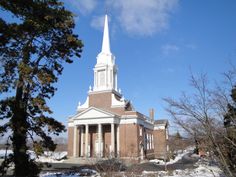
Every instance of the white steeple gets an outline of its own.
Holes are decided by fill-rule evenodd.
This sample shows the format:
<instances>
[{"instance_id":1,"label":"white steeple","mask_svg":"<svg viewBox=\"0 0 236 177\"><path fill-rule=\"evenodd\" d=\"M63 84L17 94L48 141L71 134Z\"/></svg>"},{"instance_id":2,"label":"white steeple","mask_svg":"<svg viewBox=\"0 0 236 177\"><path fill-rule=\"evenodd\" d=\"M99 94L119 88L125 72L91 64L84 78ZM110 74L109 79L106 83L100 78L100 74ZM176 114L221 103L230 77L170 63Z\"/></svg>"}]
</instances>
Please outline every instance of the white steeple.
<instances>
[{"instance_id":1,"label":"white steeple","mask_svg":"<svg viewBox=\"0 0 236 177\"><path fill-rule=\"evenodd\" d=\"M110 48L109 32L108 21L108 17L109 16L105 15L104 26L103 38L102 45L102 49L100 53L98 54L97 59L97 65L105 64L114 65L114 62L115 58L112 54Z\"/></svg>"},{"instance_id":2,"label":"white steeple","mask_svg":"<svg viewBox=\"0 0 236 177\"><path fill-rule=\"evenodd\" d=\"M102 50L101 52L107 54L111 54L110 47L109 33L108 22L108 17L109 16L105 15L104 31L103 35Z\"/></svg>"},{"instance_id":3,"label":"white steeple","mask_svg":"<svg viewBox=\"0 0 236 177\"><path fill-rule=\"evenodd\" d=\"M103 38L102 45L102 49L100 53L98 54L97 58L97 62L94 68L94 86L93 91L113 90L116 90L117 92L117 68L115 64L115 58L110 49L109 31L108 22L108 17L109 16L105 15L104 26Z\"/></svg>"}]
</instances>

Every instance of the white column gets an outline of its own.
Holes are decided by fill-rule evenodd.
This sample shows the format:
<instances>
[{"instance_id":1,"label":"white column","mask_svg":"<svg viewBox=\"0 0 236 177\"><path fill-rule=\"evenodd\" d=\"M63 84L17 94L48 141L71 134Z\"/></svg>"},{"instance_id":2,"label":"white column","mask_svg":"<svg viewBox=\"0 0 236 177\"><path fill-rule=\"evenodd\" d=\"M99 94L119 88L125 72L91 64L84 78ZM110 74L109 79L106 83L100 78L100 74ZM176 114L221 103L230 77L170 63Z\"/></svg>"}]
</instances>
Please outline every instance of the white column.
<instances>
[{"instance_id":1,"label":"white column","mask_svg":"<svg viewBox=\"0 0 236 177\"><path fill-rule=\"evenodd\" d=\"M107 82L108 76L107 77L108 73L108 69L106 67L105 72L105 88L109 87L108 86L108 80Z\"/></svg>"},{"instance_id":2,"label":"white column","mask_svg":"<svg viewBox=\"0 0 236 177\"><path fill-rule=\"evenodd\" d=\"M152 149L152 135L150 133L150 149Z\"/></svg>"},{"instance_id":3,"label":"white column","mask_svg":"<svg viewBox=\"0 0 236 177\"><path fill-rule=\"evenodd\" d=\"M117 73L115 76L115 89L117 92Z\"/></svg>"},{"instance_id":4,"label":"white column","mask_svg":"<svg viewBox=\"0 0 236 177\"><path fill-rule=\"evenodd\" d=\"M97 88L97 82L98 84L97 77L98 79L97 75L97 71L95 71L94 74L94 87Z\"/></svg>"},{"instance_id":5,"label":"white column","mask_svg":"<svg viewBox=\"0 0 236 177\"><path fill-rule=\"evenodd\" d=\"M110 85L110 68L107 68L107 86L109 89Z\"/></svg>"},{"instance_id":6,"label":"white column","mask_svg":"<svg viewBox=\"0 0 236 177\"><path fill-rule=\"evenodd\" d=\"M109 84L112 89L113 87L113 73L112 75L113 71L111 68L109 72L110 73L109 77L110 81Z\"/></svg>"},{"instance_id":7,"label":"white column","mask_svg":"<svg viewBox=\"0 0 236 177\"><path fill-rule=\"evenodd\" d=\"M153 133L152 136L152 149L154 149L154 142Z\"/></svg>"},{"instance_id":8,"label":"white column","mask_svg":"<svg viewBox=\"0 0 236 177\"><path fill-rule=\"evenodd\" d=\"M148 133L148 148L150 151L150 143L151 143L150 139L150 135Z\"/></svg>"},{"instance_id":9,"label":"white column","mask_svg":"<svg viewBox=\"0 0 236 177\"><path fill-rule=\"evenodd\" d=\"M102 155L102 151L101 153L102 149L102 125L100 124L98 124L98 156L101 157Z\"/></svg>"},{"instance_id":10,"label":"white column","mask_svg":"<svg viewBox=\"0 0 236 177\"><path fill-rule=\"evenodd\" d=\"M85 155L87 158L88 154L88 138L89 126L87 123L85 126Z\"/></svg>"},{"instance_id":11,"label":"white column","mask_svg":"<svg viewBox=\"0 0 236 177\"><path fill-rule=\"evenodd\" d=\"M114 153L111 155L114 155L115 151L115 136L114 127L114 123L112 123L111 126L111 153Z\"/></svg>"},{"instance_id":12,"label":"white column","mask_svg":"<svg viewBox=\"0 0 236 177\"><path fill-rule=\"evenodd\" d=\"M81 137L81 142L80 140L81 144L80 155L82 158L84 156L83 149L84 137L83 139L84 133L84 127L82 126L80 127Z\"/></svg>"},{"instance_id":13,"label":"white column","mask_svg":"<svg viewBox=\"0 0 236 177\"><path fill-rule=\"evenodd\" d=\"M151 137L149 133L148 135L148 143L149 141L148 145L149 149L148 147L149 151L151 148Z\"/></svg>"},{"instance_id":14,"label":"white column","mask_svg":"<svg viewBox=\"0 0 236 177\"><path fill-rule=\"evenodd\" d=\"M78 134L77 130L77 126L75 124L74 129L74 138L73 143L74 141L73 146L73 157L77 157L77 142L78 144L77 140Z\"/></svg>"},{"instance_id":15,"label":"white column","mask_svg":"<svg viewBox=\"0 0 236 177\"><path fill-rule=\"evenodd\" d=\"M120 126L121 125L117 124L117 138L116 136L117 140L117 155L119 158L120 152Z\"/></svg>"}]
</instances>

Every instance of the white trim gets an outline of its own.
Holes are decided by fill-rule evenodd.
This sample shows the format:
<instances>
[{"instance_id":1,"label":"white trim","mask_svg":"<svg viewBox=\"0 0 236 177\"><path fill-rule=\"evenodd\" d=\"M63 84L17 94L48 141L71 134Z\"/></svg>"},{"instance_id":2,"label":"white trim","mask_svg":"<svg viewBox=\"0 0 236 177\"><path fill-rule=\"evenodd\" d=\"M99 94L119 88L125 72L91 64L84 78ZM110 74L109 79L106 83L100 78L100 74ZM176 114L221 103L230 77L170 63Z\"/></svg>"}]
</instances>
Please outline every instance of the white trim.
<instances>
[{"instance_id":1,"label":"white trim","mask_svg":"<svg viewBox=\"0 0 236 177\"><path fill-rule=\"evenodd\" d=\"M122 97L122 94L117 91L118 90L112 89L108 89L104 90L95 90L97 91L94 90L90 92L89 91L89 95L95 94L106 93L108 92L111 93L118 95L120 97Z\"/></svg>"},{"instance_id":2,"label":"white trim","mask_svg":"<svg viewBox=\"0 0 236 177\"><path fill-rule=\"evenodd\" d=\"M69 119L68 124L69 127L77 125L83 125L87 124L91 125L98 124L109 124L113 123L118 124L120 123L120 118L116 115L111 113L94 107L91 107L89 108L78 114L77 114Z\"/></svg>"},{"instance_id":3,"label":"white trim","mask_svg":"<svg viewBox=\"0 0 236 177\"><path fill-rule=\"evenodd\" d=\"M166 124L157 124L159 125L154 125L154 130L162 130L166 129Z\"/></svg>"},{"instance_id":4,"label":"white trim","mask_svg":"<svg viewBox=\"0 0 236 177\"><path fill-rule=\"evenodd\" d=\"M134 124L142 125L146 128L153 130L154 126L153 124L148 121L132 116L133 117L126 117L125 119L123 116L120 120L120 124L131 124L136 123Z\"/></svg>"},{"instance_id":5,"label":"white trim","mask_svg":"<svg viewBox=\"0 0 236 177\"><path fill-rule=\"evenodd\" d=\"M125 105L125 100L121 98L120 100L117 100L115 97L114 93L112 93L112 100L111 107L124 107Z\"/></svg>"},{"instance_id":6,"label":"white trim","mask_svg":"<svg viewBox=\"0 0 236 177\"><path fill-rule=\"evenodd\" d=\"M85 103L82 105L78 105L77 110L78 111L80 111L89 107L89 97L87 97Z\"/></svg>"},{"instance_id":7,"label":"white trim","mask_svg":"<svg viewBox=\"0 0 236 177\"><path fill-rule=\"evenodd\" d=\"M87 124L89 125L104 124L109 124L113 123L115 124L119 124L120 120L119 118L115 117L110 117L106 118L94 118L86 119L88 118L84 119L77 119L72 122L69 122L68 125L69 127L77 125L83 125Z\"/></svg>"},{"instance_id":8,"label":"white trim","mask_svg":"<svg viewBox=\"0 0 236 177\"><path fill-rule=\"evenodd\" d=\"M86 115L84 114L91 112L89 111L97 112L99 113L101 117L115 117L116 115L106 111L93 107L89 107L91 108L88 108L85 110L69 118L70 119L69 122L74 120L77 119L90 118L90 117L83 116ZM90 114L91 118L94 118L94 117L95 116L91 115ZM98 117L97 114L96 117Z\"/></svg>"},{"instance_id":9,"label":"white trim","mask_svg":"<svg viewBox=\"0 0 236 177\"><path fill-rule=\"evenodd\" d=\"M142 125L142 126L151 130L155 129L154 125L150 122L146 120L144 120L140 118L135 117L134 115L130 116L123 117L123 116L120 118L115 115L109 114L113 116L102 117L98 117L92 118L94 117L84 118L80 118L78 115L72 119L68 122L68 127L71 127L77 125L83 125L87 124L92 125L101 123L102 124L109 124L113 123L118 124L135 124Z\"/></svg>"},{"instance_id":10,"label":"white trim","mask_svg":"<svg viewBox=\"0 0 236 177\"><path fill-rule=\"evenodd\" d=\"M116 115L111 113L94 107L90 107L82 112L71 117L68 122L68 126L71 127L77 125L83 125L87 124L92 125L100 123L103 124L109 124L113 123L118 124L136 124L141 125L144 127L152 130L158 127L159 127L159 125L154 127L154 124L148 120L146 119L141 118L136 115L124 115L120 117ZM86 115L86 113L90 113L88 112L93 111L93 113ZM95 115L96 111L101 115Z\"/></svg>"}]
</instances>

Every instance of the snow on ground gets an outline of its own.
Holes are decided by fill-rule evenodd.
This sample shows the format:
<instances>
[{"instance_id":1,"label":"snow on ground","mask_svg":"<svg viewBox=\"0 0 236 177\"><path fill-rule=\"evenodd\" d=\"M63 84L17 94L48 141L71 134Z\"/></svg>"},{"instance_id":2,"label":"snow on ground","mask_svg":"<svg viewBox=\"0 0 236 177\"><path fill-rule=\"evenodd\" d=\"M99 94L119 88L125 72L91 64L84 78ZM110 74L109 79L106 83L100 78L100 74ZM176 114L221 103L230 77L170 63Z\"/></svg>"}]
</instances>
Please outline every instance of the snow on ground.
<instances>
[{"instance_id":1,"label":"snow on ground","mask_svg":"<svg viewBox=\"0 0 236 177\"><path fill-rule=\"evenodd\" d=\"M64 174L60 172L57 172L53 173L49 173L41 174L40 177L78 177L81 175L79 173L71 174Z\"/></svg>"},{"instance_id":2,"label":"snow on ground","mask_svg":"<svg viewBox=\"0 0 236 177\"><path fill-rule=\"evenodd\" d=\"M190 169L170 171L143 171L142 174L135 174L131 175L132 176L145 177L151 176L168 177L227 177L222 175L222 171L216 166L211 166L202 164L198 164L199 166L195 169ZM45 173L40 175L40 177L59 177L57 176L64 177L78 177L83 176L100 177L100 174L95 171L96 170L86 169L82 169L85 171L82 171L74 173L63 172L49 173L51 172ZM129 173L121 172L120 175L122 175L123 177L127 177L131 174Z\"/></svg>"},{"instance_id":3,"label":"snow on ground","mask_svg":"<svg viewBox=\"0 0 236 177\"><path fill-rule=\"evenodd\" d=\"M100 175L97 171L90 169L85 169L87 168L83 169L82 169L78 172L63 172L65 173L61 172L57 172L51 173L51 172L40 174L40 177L80 177L85 176L96 177L100 177Z\"/></svg>"},{"instance_id":4,"label":"snow on ground","mask_svg":"<svg viewBox=\"0 0 236 177\"><path fill-rule=\"evenodd\" d=\"M51 162L55 163L59 162L63 162L67 155L67 152L66 151L58 152L45 151L44 154L37 157L34 159L38 162Z\"/></svg>"},{"instance_id":5,"label":"snow on ground","mask_svg":"<svg viewBox=\"0 0 236 177\"><path fill-rule=\"evenodd\" d=\"M144 171L140 174L137 176L146 177L151 175L155 175L163 177L216 177L223 177L222 172L218 167L214 165L210 165L206 163L199 162L197 163L196 164L197 168L193 169L177 170L171 172L165 171ZM47 151L42 155L37 157L35 153L32 151L28 151L29 154L32 159L34 159L39 162L51 162L55 163L58 162L63 162L63 160L66 156L68 152L51 152ZM91 174L87 176L91 176L97 177L101 176L95 171L91 169L83 169L80 171L75 173L71 172L42 173L41 172L40 177L76 177L84 176L84 174ZM185 155L190 152L191 152L192 149L187 149L182 153L178 153L175 159L170 160L167 164L173 164L179 160ZM165 164L165 162L160 160L154 159L156 160L150 160L150 162L161 164ZM0 159L5 157L6 151L4 150L0 150ZM7 155L11 154L13 152L10 150L8 150ZM122 171L123 177L125 177L126 176L124 171L123 173Z\"/></svg>"},{"instance_id":6,"label":"snow on ground","mask_svg":"<svg viewBox=\"0 0 236 177\"><path fill-rule=\"evenodd\" d=\"M53 162L53 163L65 161L62 159L65 159L67 155L67 152L66 151L58 152L45 151L44 154L43 154L39 156L36 155L34 151L28 150L27 152L29 155L31 159L35 159L38 162ZM0 159L3 159L5 157L6 151L7 150L0 150ZM13 153L12 150L8 150L7 152L7 156L8 155Z\"/></svg>"},{"instance_id":7,"label":"snow on ground","mask_svg":"<svg viewBox=\"0 0 236 177\"><path fill-rule=\"evenodd\" d=\"M152 174L153 175L155 174L162 177L225 177L219 167L215 166L211 166L203 164L198 164L199 166L195 169L194 169L176 170L172 172L161 171L157 172L149 171L143 171L142 176L147 176Z\"/></svg>"},{"instance_id":8,"label":"snow on ground","mask_svg":"<svg viewBox=\"0 0 236 177\"><path fill-rule=\"evenodd\" d=\"M222 175L223 173L219 167L214 165L214 166L204 163L200 161L201 162L198 162L194 165L198 168L193 169L177 170L171 172L161 171L162 172L143 171L142 175L145 176L145 175L148 176L148 174L157 174L158 176L167 177L171 176L174 177L216 177L225 177ZM194 152L193 151L193 147L190 147L188 148L182 152L177 152L177 157L176 155L175 159L172 159L168 162L166 162L167 165L176 163L178 161L183 158L186 154ZM162 160L155 159L148 161L151 162L156 163L162 165L163 165L166 163ZM199 159L199 156L195 154L191 154L191 157L198 157Z\"/></svg>"},{"instance_id":9,"label":"snow on ground","mask_svg":"<svg viewBox=\"0 0 236 177\"><path fill-rule=\"evenodd\" d=\"M183 156L193 151L193 147L190 147L188 148L182 152L183 151L178 151L177 153L177 157L176 155L175 159L169 159L171 160L165 163L163 160L155 159L149 160L149 162L157 163L158 164L163 165L167 164L165 165L173 164L180 160L180 158L181 160Z\"/></svg>"},{"instance_id":10,"label":"snow on ground","mask_svg":"<svg viewBox=\"0 0 236 177\"><path fill-rule=\"evenodd\" d=\"M4 149L1 150L0 148L0 159L4 159L4 158L7 152L7 157L8 155L13 153L12 150L8 150L6 153L6 150L2 150Z\"/></svg>"}]
</instances>

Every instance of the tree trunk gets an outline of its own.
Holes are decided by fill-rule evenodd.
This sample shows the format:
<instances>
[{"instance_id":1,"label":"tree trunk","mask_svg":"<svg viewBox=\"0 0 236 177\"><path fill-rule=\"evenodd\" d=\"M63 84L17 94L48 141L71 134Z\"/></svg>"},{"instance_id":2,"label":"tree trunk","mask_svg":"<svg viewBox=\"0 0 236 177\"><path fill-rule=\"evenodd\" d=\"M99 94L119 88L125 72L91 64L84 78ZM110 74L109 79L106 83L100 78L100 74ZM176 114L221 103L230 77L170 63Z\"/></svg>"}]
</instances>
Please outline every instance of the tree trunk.
<instances>
[{"instance_id":1,"label":"tree trunk","mask_svg":"<svg viewBox=\"0 0 236 177\"><path fill-rule=\"evenodd\" d=\"M28 159L26 142L27 136L27 129L28 127L26 110L25 109L25 105L23 101L23 86L20 78L19 81L16 91L16 94L14 107L13 112L13 116L11 120L12 122L12 127L13 135L12 140L14 157L13 162L14 160L15 167L14 176L18 177L23 176L28 176L28 172L30 171L26 170L29 166L29 159Z\"/></svg>"}]
</instances>

